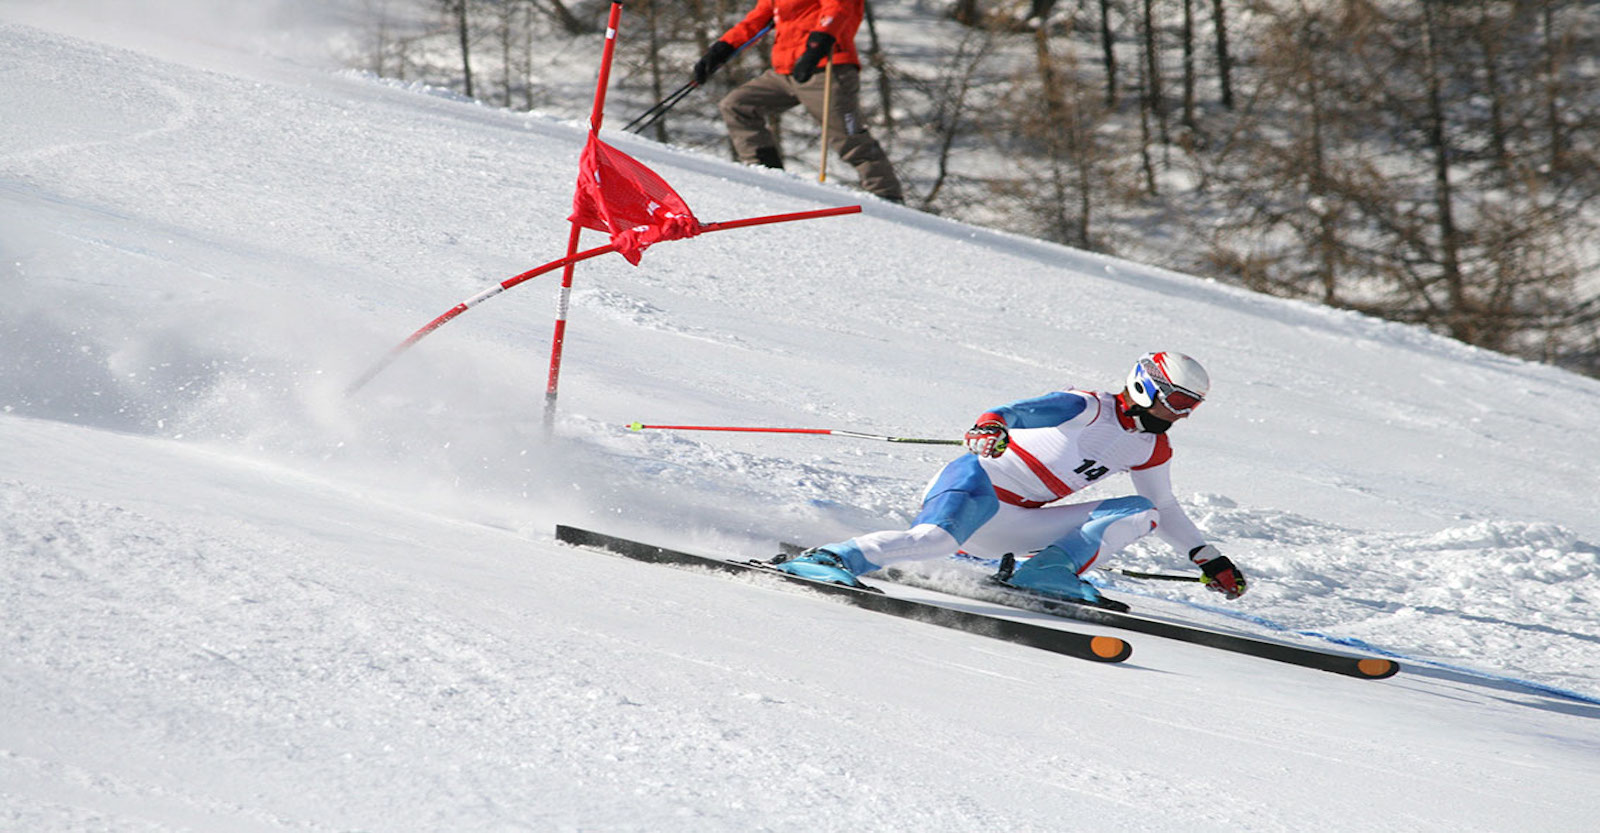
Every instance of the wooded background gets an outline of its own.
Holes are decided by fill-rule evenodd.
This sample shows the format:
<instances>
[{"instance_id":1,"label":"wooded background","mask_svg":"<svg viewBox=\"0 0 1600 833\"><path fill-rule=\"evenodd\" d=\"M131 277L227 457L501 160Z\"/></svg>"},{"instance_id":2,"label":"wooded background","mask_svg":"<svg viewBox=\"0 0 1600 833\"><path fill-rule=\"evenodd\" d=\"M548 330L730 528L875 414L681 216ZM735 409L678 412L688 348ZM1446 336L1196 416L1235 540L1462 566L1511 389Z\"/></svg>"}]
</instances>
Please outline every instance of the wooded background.
<instances>
[{"instance_id":1,"label":"wooded background","mask_svg":"<svg viewBox=\"0 0 1600 833\"><path fill-rule=\"evenodd\" d=\"M1429 328L1471 344L1600 375L1600 3L1571 0L1044 0L871 1L856 42L863 57L862 97L871 125L906 183L908 205L927 212ZM347 59L378 76L444 87L497 106L585 118L609 2L592 0L365 0L367 18ZM726 0L628 0L608 102L607 128L616 128L689 82L692 63L755 3ZM726 91L766 69L769 43L752 46L645 132L659 142L728 153L716 102ZM818 126L799 110L775 121L789 170L816 172Z\"/></svg>"}]
</instances>

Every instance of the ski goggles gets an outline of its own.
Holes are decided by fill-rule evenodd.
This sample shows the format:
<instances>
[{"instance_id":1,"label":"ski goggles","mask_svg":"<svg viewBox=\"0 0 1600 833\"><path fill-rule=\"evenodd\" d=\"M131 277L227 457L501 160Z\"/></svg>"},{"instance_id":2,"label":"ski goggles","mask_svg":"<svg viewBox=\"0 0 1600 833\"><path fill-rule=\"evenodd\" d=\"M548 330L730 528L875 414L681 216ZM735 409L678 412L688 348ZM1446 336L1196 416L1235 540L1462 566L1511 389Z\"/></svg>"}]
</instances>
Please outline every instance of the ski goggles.
<instances>
[{"instance_id":1,"label":"ski goggles","mask_svg":"<svg viewBox=\"0 0 1600 833\"><path fill-rule=\"evenodd\" d=\"M1176 414L1185 415L1191 413L1204 399L1203 395L1171 383L1152 359L1144 359L1139 362L1141 374L1155 394L1153 398L1156 402L1165 406Z\"/></svg>"}]
</instances>

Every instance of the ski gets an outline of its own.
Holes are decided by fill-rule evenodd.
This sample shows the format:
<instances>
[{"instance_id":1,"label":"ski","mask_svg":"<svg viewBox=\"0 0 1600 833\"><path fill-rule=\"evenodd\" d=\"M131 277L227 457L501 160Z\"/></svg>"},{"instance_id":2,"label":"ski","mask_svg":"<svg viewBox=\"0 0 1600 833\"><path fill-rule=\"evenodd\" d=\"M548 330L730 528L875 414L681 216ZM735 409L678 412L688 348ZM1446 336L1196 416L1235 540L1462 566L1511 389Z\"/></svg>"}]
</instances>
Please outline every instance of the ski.
<instances>
[{"instance_id":1,"label":"ski","mask_svg":"<svg viewBox=\"0 0 1600 833\"><path fill-rule=\"evenodd\" d=\"M702 567L737 575L759 574L773 576L838 598L864 609L1020 644L1060 654L1098 662L1116 663L1128 659L1132 652L1131 644L1119 637L1086 634L898 597L870 585L855 586L806 579L775 569L765 562L735 560L694 554L570 526L557 525L555 538L565 544L604 551L647 563Z\"/></svg>"},{"instance_id":2,"label":"ski","mask_svg":"<svg viewBox=\"0 0 1600 833\"><path fill-rule=\"evenodd\" d=\"M974 593L967 597L1075 620L1194 644L1363 679L1384 679L1397 674L1401 667L1392 659L1357 656L1249 637L1140 613L1136 610L1119 611L1088 604L1075 603L1043 597L996 580L986 592ZM899 582L909 577L892 572L890 582ZM940 587L941 592L957 592Z\"/></svg>"},{"instance_id":3,"label":"ski","mask_svg":"<svg viewBox=\"0 0 1600 833\"><path fill-rule=\"evenodd\" d=\"M1384 679L1395 675L1400 669L1400 664L1390 659L1356 656L1275 642L1214 630L1203 626L1144 615L1130 608L1124 611L1045 598L991 577L990 592L965 592L917 581L901 570L888 568L879 575L889 583L923 588L981 601L1229 651L1363 679ZM1202 577L1115 571L1131 577L1159 580L1204 582ZM805 549L796 543L781 542L778 549L785 554L797 554ZM957 558L969 563L992 566L996 563L960 553Z\"/></svg>"}]
</instances>

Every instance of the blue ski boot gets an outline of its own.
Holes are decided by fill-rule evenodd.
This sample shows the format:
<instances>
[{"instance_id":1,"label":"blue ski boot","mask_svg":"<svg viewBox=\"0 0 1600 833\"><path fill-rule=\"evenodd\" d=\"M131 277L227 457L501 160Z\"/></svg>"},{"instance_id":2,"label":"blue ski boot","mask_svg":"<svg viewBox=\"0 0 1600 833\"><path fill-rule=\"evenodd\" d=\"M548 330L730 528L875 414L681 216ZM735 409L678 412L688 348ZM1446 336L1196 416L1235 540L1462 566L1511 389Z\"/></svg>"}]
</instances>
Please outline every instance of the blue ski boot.
<instances>
[{"instance_id":1,"label":"blue ski boot","mask_svg":"<svg viewBox=\"0 0 1600 833\"><path fill-rule=\"evenodd\" d=\"M865 587L846 566L844 561L839 555L824 549L814 548L795 555L779 555L768 564L775 569L809 580L843 584L854 587Z\"/></svg>"},{"instance_id":2,"label":"blue ski boot","mask_svg":"<svg viewBox=\"0 0 1600 833\"><path fill-rule=\"evenodd\" d=\"M1013 556L1007 554L1002 560L1001 570L994 578L998 583L1044 599L1105 608L1118 611L1128 611L1127 605L1103 596L1098 589L1079 576L1075 562L1060 547L1050 546L1018 567Z\"/></svg>"}]
</instances>

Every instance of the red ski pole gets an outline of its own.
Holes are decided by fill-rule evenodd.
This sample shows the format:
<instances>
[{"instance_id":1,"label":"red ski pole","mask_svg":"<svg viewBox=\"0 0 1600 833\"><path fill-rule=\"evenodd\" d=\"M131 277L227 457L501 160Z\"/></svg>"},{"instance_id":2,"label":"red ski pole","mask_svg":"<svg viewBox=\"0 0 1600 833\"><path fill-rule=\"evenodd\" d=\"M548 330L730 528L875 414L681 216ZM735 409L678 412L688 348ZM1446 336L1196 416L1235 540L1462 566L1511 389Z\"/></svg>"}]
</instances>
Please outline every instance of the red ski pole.
<instances>
[{"instance_id":1,"label":"red ski pole","mask_svg":"<svg viewBox=\"0 0 1600 833\"><path fill-rule=\"evenodd\" d=\"M896 437L836 429L804 428L689 425L652 425L634 422L626 426L631 430L719 431L827 435L901 443L944 445L963 445L965 441L952 439Z\"/></svg>"}]
</instances>

